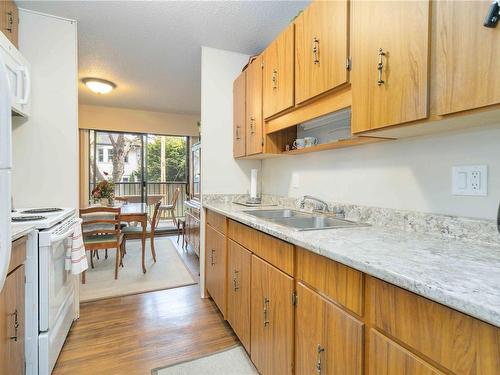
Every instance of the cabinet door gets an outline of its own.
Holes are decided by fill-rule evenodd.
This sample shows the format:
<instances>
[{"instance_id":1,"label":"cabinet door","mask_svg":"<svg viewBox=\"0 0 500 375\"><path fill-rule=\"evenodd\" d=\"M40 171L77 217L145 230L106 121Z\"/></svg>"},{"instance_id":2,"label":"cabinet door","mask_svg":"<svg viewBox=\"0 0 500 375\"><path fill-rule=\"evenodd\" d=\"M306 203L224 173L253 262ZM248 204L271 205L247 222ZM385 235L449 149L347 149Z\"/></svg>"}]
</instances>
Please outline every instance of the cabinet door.
<instances>
[{"instance_id":1,"label":"cabinet door","mask_svg":"<svg viewBox=\"0 0 500 375\"><path fill-rule=\"evenodd\" d=\"M225 236L221 234L209 226L206 226L206 266L205 270L206 274L206 287L210 295L221 311L224 316L226 315L225 311L226 291L226 259Z\"/></svg>"},{"instance_id":2,"label":"cabinet door","mask_svg":"<svg viewBox=\"0 0 500 375\"><path fill-rule=\"evenodd\" d=\"M321 371L322 365L322 360L324 360L325 334L326 321L325 320L325 302L319 295L303 285L302 283L297 283L297 303L295 319L295 335L296 339L295 344L295 375L310 375Z\"/></svg>"},{"instance_id":3,"label":"cabinet door","mask_svg":"<svg viewBox=\"0 0 500 375\"><path fill-rule=\"evenodd\" d=\"M297 286L296 333L296 374L310 374L314 373L327 374L362 374L363 344L363 324L352 316L299 282Z\"/></svg>"},{"instance_id":4,"label":"cabinet door","mask_svg":"<svg viewBox=\"0 0 500 375\"><path fill-rule=\"evenodd\" d=\"M15 375L24 373L24 286L24 264L10 274L7 278L3 289L0 295L0 374L10 374Z\"/></svg>"},{"instance_id":5,"label":"cabinet door","mask_svg":"<svg viewBox=\"0 0 500 375\"><path fill-rule=\"evenodd\" d=\"M245 127L246 119L246 72L242 72L234 82L233 85L233 155L235 158L245 156L246 154L246 147L245 143L246 135L246 125Z\"/></svg>"},{"instance_id":6,"label":"cabinet door","mask_svg":"<svg viewBox=\"0 0 500 375\"><path fill-rule=\"evenodd\" d=\"M352 84L352 129L353 133L394 125L426 118L428 114L428 76L429 54L429 16L430 6L428 0L416 1L398 2L397 6L391 1L359 1L351 2L352 23L353 23L351 44L352 62L351 80Z\"/></svg>"},{"instance_id":7,"label":"cabinet door","mask_svg":"<svg viewBox=\"0 0 500 375\"><path fill-rule=\"evenodd\" d=\"M250 353L250 303L251 253L247 250L230 239L228 245L228 280L227 319L228 321L239 338L246 350Z\"/></svg>"},{"instance_id":8,"label":"cabinet door","mask_svg":"<svg viewBox=\"0 0 500 375\"><path fill-rule=\"evenodd\" d=\"M439 1L433 2L433 15L435 22L433 37L433 55L432 90L433 100L436 104L436 113L440 115L477 108L489 105L500 103L500 76L497 71L500 64L500 27L492 28L487 28L483 26L484 19L492 2L488 0L480 1Z\"/></svg>"},{"instance_id":9,"label":"cabinet door","mask_svg":"<svg viewBox=\"0 0 500 375\"><path fill-rule=\"evenodd\" d=\"M261 259L252 254L252 261L251 317L251 357L253 362L262 375L287 374L292 374L293 352L293 314L292 305L293 279Z\"/></svg>"},{"instance_id":10,"label":"cabinet door","mask_svg":"<svg viewBox=\"0 0 500 375\"><path fill-rule=\"evenodd\" d=\"M369 344L370 348L369 361L369 375L437 375L442 373L391 340L380 333L372 329L370 332Z\"/></svg>"},{"instance_id":11,"label":"cabinet door","mask_svg":"<svg viewBox=\"0 0 500 375\"><path fill-rule=\"evenodd\" d=\"M276 114L293 106L294 102L294 25L292 24L286 28L284 32L267 47L262 56L263 62L263 117L267 118Z\"/></svg>"},{"instance_id":12,"label":"cabinet door","mask_svg":"<svg viewBox=\"0 0 500 375\"><path fill-rule=\"evenodd\" d=\"M346 64L348 56L348 0L338 1L315 1L295 20L295 87L296 103L301 103L313 97L347 83L349 78Z\"/></svg>"},{"instance_id":13,"label":"cabinet door","mask_svg":"<svg viewBox=\"0 0 500 375\"><path fill-rule=\"evenodd\" d=\"M246 71L246 154L249 155L258 154L263 152L263 133L262 110L262 57L258 56L248 67Z\"/></svg>"},{"instance_id":14,"label":"cabinet door","mask_svg":"<svg viewBox=\"0 0 500 375\"><path fill-rule=\"evenodd\" d=\"M358 320L332 303L326 302L326 330L325 369L324 374L362 374L363 346L363 323Z\"/></svg>"}]
</instances>

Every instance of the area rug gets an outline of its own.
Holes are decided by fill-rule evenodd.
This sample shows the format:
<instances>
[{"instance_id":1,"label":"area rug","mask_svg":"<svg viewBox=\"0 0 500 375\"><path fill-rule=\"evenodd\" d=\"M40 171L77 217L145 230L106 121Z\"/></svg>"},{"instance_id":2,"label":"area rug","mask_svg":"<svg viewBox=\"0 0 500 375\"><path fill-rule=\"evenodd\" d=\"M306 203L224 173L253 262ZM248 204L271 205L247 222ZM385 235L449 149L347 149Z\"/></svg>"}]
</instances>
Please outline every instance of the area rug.
<instances>
[{"instance_id":1,"label":"area rug","mask_svg":"<svg viewBox=\"0 0 500 375\"><path fill-rule=\"evenodd\" d=\"M153 375L259 375L256 369L242 346L236 346L223 351L211 354L192 360L175 364L165 367L151 370Z\"/></svg>"},{"instance_id":2,"label":"area rug","mask_svg":"<svg viewBox=\"0 0 500 375\"><path fill-rule=\"evenodd\" d=\"M116 297L195 284L195 281L177 252L175 246L170 237L160 237L155 239L155 246L157 262L155 264L152 258L149 238L146 243L146 274L143 274L141 266L141 240L131 240L126 242L127 253L123 260L124 267L120 267L117 280L114 279L114 273L116 250L112 249L108 250L108 260L104 256L104 250L99 250L100 260L94 259L94 268L88 268L86 276L86 284L80 284L80 301L84 302L107 298Z\"/></svg>"}]
</instances>

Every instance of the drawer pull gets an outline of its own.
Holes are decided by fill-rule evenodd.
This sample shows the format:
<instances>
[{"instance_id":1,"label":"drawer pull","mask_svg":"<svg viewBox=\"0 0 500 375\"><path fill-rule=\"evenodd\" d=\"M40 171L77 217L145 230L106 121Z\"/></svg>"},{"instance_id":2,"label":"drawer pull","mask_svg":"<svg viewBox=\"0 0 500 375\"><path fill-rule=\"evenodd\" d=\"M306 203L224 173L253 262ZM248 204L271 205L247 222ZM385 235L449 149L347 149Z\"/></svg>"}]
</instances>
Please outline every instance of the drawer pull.
<instances>
[{"instance_id":1,"label":"drawer pull","mask_svg":"<svg viewBox=\"0 0 500 375\"><path fill-rule=\"evenodd\" d=\"M12 33L13 31L14 21L14 17L12 12L7 12L7 24L6 31L9 31L7 32Z\"/></svg>"},{"instance_id":2,"label":"drawer pull","mask_svg":"<svg viewBox=\"0 0 500 375\"><path fill-rule=\"evenodd\" d=\"M240 140L241 138L239 132L240 127L238 124L236 127L236 140Z\"/></svg>"},{"instance_id":3,"label":"drawer pull","mask_svg":"<svg viewBox=\"0 0 500 375\"><path fill-rule=\"evenodd\" d=\"M278 88L277 84L278 76L277 78L278 72L276 69L273 69L272 76L272 86L273 90L276 90Z\"/></svg>"},{"instance_id":4,"label":"drawer pull","mask_svg":"<svg viewBox=\"0 0 500 375\"><path fill-rule=\"evenodd\" d=\"M319 59L319 39L315 37L313 37L312 47L313 59L313 64L319 64L320 60Z\"/></svg>"},{"instance_id":5,"label":"drawer pull","mask_svg":"<svg viewBox=\"0 0 500 375\"><path fill-rule=\"evenodd\" d=\"M234 270L233 273L233 289L235 292L240 289L239 288L237 281L237 276L239 273L239 271L238 270Z\"/></svg>"},{"instance_id":6,"label":"drawer pull","mask_svg":"<svg viewBox=\"0 0 500 375\"><path fill-rule=\"evenodd\" d=\"M384 65L383 64L383 56L386 56L386 52L384 52L382 48L379 48L378 55L378 62L377 66L378 74L378 78L377 83L379 86L385 83L384 79L383 81L382 78L382 74Z\"/></svg>"},{"instance_id":7,"label":"drawer pull","mask_svg":"<svg viewBox=\"0 0 500 375\"><path fill-rule=\"evenodd\" d=\"M211 252L211 265L214 266L216 264L214 255L215 253L215 249L212 249Z\"/></svg>"},{"instance_id":8,"label":"drawer pull","mask_svg":"<svg viewBox=\"0 0 500 375\"><path fill-rule=\"evenodd\" d=\"M317 355L316 372L319 374L321 374L322 368L322 358L321 354L326 350L318 344L317 349Z\"/></svg>"},{"instance_id":9,"label":"drawer pull","mask_svg":"<svg viewBox=\"0 0 500 375\"><path fill-rule=\"evenodd\" d=\"M269 300L267 297L264 297L264 302L263 315L263 319L264 327L267 327L269 324L268 316Z\"/></svg>"},{"instance_id":10,"label":"drawer pull","mask_svg":"<svg viewBox=\"0 0 500 375\"><path fill-rule=\"evenodd\" d=\"M252 115L250 118L250 134L255 134L255 119Z\"/></svg>"},{"instance_id":11,"label":"drawer pull","mask_svg":"<svg viewBox=\"0 0 500 375\"><path fill-rule=\"evenodd\" d=\"M18 330L19 326L18 315L18 310L16 309L13 314L11 314L14 318L14 335L10 337L10 340L17 342L18 338Z\"/></svg>"}]
</instances>

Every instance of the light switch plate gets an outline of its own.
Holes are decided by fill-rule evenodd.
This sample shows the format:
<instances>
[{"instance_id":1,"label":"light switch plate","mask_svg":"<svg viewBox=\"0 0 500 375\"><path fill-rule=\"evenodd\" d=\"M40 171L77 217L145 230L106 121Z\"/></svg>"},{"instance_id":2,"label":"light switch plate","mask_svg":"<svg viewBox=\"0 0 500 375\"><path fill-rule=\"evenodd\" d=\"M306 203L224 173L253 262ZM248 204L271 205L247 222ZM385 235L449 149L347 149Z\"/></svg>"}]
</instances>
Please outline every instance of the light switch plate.
<instances>
[{"instance_id":1,"label":"light switch plate","mask_svg":"<svg viewBox=\"0 0 500 375\"><path fill-rule=\"evenodd\" d=\"M291 178L292 181L291 182L292 188L296 189L300 188L300 178L298 173L294 172L293 172Z\"/></svg>"},{"instance_id":2,"label":"light switch plate","mask_svg":"<svg viewBox=\"0 0 500 375\"><path fill-rule=\"evenodd\" d=\"M487 191L488 171L486 165L476 165L472 166L454 166L452 169L452 194L455 195L480 196L487 196Z\"/></svg>"}]
</instances>

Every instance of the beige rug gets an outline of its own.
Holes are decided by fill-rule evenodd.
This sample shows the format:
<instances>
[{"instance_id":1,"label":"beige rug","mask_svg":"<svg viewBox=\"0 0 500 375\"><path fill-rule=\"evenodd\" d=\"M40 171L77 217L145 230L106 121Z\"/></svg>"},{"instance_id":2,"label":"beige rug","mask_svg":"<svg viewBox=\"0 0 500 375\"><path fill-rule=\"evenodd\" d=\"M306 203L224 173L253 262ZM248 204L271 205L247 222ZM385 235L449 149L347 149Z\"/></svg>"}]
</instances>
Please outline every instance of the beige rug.
<instances>
[{"instance_id":1,"label":"beige rug","mask_svg":"<svg viewBox=\"0 0 500 375\"><path fill-rule=\"evenodd\" d=\"M178 254L170 237L160 237L155 239L155 245L157 262L153 263L150 247L150 240L146 241L146 274L142 274L141 261L141 240L131 240L126 243L127 253L123 260L124 266L119 268L118 280L114 280L114 271L116 250L112 249L108 250L108 259L104 259L104 250L100 250L100 260L94 259L94 270L89 266L86 276L86 284L80 284L80 301L83 302L106 298L122 296L195 284L195 281Z\"/></svg>"},{"instance_id":2,"label":"beige rug","mask_svg":"<svg viewBox=\"0 0 500 375\"><path fill-rule=\"evenodd\" d=\"M189 361L176 364L162 368L152 370L152 375L259 375L243 347L237 346L229 349Z\"/></svg>"}]
</instances>

